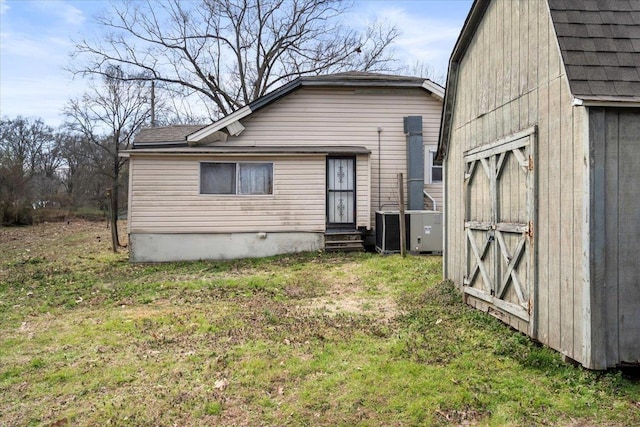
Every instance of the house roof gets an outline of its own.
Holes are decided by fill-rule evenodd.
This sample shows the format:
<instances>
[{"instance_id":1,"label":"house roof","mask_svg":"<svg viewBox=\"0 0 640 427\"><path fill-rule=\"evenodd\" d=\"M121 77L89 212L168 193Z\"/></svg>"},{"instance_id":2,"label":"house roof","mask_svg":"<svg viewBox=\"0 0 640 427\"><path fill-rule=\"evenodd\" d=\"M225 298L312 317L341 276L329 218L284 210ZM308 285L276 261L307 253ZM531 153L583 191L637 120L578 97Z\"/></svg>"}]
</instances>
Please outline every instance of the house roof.
<instances>
[{"instance_id":1,"label":"house roof","mask_svg":"<svg viewBox=\"0 0 640 427\"><path fill-rule=\"evenodd\" d=\"M619 106L636 105L640 100L640 3L636 0L547 0L571 91L577 103L603 104L614 103ZM448 144L457 83L458 66L472 40L485 13L492 0L475 0L467 17L450 58L437 158L440 162L444 157Z\"/></svg>"},{"instance_id":2,"label":"house roof","mask_svg":"<svg viewBox=\"0 0 640 427\"><path fill-rule=\"evenodd\" d=\"M180 129L156 128L143 130L134 141L134 148L159 148L163 146L180 145L188 144L192 146L200 143L226 139L227 135L239 135L244 128L239 121L244 118L284 97L302 87L378 87L401 88L421 88L442 101L444 97L444 88L428 79L419 77L403 76L364 72L348 72L317 76L305 76L299 77L236 111L207 126L193 126L190 130L183 126L179 126ZM150 130L149 135L144 131Z\"/></svg>"},{"instance_id":3,"label":"house roof","mask_svg":"<svg viewBox=\"0 0 640 427\"><path fill-rule=\"evenodd\" d=\"M552 19L572 92L575 97L585 100L618 101L640 101L640 3L636 0L548 0Z\"/></svg>"},{"instance_id":4,"label":"house roof","mask_svg":"<svg viewBox=\"0 0 640 427\"><path fill-rule=\"evenodd\" d=\"M163 145L161 146L172 145L179 145L184 143L188 135L194 133L207 125L174 125L173 126L146 128L141 130L136 137L134 142L134 146L139 145L150 146Z\"/></svg>"}]
</instances>

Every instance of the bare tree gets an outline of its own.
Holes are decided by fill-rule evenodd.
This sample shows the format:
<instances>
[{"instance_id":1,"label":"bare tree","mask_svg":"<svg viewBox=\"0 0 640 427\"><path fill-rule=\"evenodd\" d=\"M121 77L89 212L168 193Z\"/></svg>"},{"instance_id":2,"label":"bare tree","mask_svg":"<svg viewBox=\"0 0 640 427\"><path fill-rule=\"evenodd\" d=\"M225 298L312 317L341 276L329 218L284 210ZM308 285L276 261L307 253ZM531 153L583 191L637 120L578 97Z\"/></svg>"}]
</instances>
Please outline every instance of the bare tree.
<instances>
[{"instance_id":1,"label":"bare tree","mask_svg":"<svg viewBox=\"0 0 640 427\"><path fill-rule=\"evenodd\" d=\"M112 12L98 17L97 21L106 31L100 41L83 40L77 43L74 57L81 66L71 71L83 74L96 74L114 78L109 74L110 66L119 65L131 70L133 74L119 77L139 81L155 81L180 91L184 96L197 95L208 105L211 118L230 113L283 84L301 75L314 75L353 70L366 71L391 71L395 65L389 47L398 35L396 28L375 23L362 32L347 27L341 23L341 17L350 8L346 2L338 0L202 0L196 3L173 0L154 2L149 0L114 3Z\"/></svg>"},{"instance_id":2,"label":"bare tree","mask_svg":"<svg viewBox=\"0 0 640 427\"><path fill-rule=\"evenodd\" d=\"M109 208L104 199L104 189L110 186L110 174L112 159L112 155L87 139L85 135L76 132L62 131L56 135L57 151L63 163L58 170L59 177L68 207L73 210L83 207L98 208L103 211Z\"/></svg>"},{"instance_id":3,"label":"bare tree","mask_svg":"<svg viewBox=\"0 0 640 427\"><path fill-rule=\"evenodd\" d=\"M118 67L113 66L106 69L100 85L94 85L82 98L71 100L65 109L69 128L83 135L86 140L100 149L110 160L110 165L103 173L109 178L111 185L107 191L110 201L112 244L113 252L117 251L120 245L118 237L117 220L119 209L119 177L127 159L119 157L120 150L130 148L134 137L138 130L149 121L151 115L150 96L150 86L144 82L130 80L126 74Z\"/></svg>"},{"instance_id":4,"label":"bare tree","mask_svg":"<svg viewBox=\"0 0 640 427\"><path fill-rule=\"evenodd\" d=\"M54 191L56 180L55 171L60 162L59 158L55 149L55 140L53 128L45 124L41 119L19 117L12 119L5 117L0 120L0 220L5 223L14 224L24 224L32 222L32 213L34 204L42 204L49 198Z\"/></svg>"},{"instance_id":5,"label":"bare tree","mask_svg":"<svg viewBox=\"0 0 640 427\"><path fill-rule=\"evenodd\" d=\"M436 71L434 67L428 63L423 61L417 60L410 65L406 65L403 69L403 73L413 76L427 78L436 83L444 87L446 83L446 72Z\"/></svg>"}]
</instances>

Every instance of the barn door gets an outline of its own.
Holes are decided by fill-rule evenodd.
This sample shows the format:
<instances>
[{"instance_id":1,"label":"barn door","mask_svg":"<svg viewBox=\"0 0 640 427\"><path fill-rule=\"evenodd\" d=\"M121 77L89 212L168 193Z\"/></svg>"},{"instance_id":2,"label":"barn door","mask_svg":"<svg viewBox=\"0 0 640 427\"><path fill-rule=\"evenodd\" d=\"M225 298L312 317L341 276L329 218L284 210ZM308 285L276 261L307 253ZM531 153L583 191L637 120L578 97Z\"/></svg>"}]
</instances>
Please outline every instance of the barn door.
<instances>
[{"instance_id":1,"label":"barn door","mask_svg":"<svg viewBox=\"0 0 640 427\"><path fill-rule=\"evenodd\" d=\"M495 309L512 315L527 323L531 322L532 304L535 296L534 257L535 188L534 163L535 127L510 137L469 151L465 153L465 237L466 265L464 279L464 293L486 302Z\"/></svg>"}]
</instances>

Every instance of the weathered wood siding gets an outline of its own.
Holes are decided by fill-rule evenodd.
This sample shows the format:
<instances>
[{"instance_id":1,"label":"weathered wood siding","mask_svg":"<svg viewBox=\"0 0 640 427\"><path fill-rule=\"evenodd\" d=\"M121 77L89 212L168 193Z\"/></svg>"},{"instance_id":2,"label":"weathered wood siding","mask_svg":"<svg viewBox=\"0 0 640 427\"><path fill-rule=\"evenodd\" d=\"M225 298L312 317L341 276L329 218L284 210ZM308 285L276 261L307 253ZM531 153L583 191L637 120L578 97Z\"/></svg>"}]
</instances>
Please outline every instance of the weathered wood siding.
<instances>
[{"instance_id":1,"label":"weathered wood siding","mask_svg":"<svg viewBox=\"0 0 640 427\"><path fill-rule=\"evenodd\" d=\"M572 99L546 2L497 0L491 3L460 63L451 134L446 162L447 213L446 270L449 279L462 285L465 265L464 236L464 152L533 126L537 126L537 159L534 168L537 178L537 221L534 231L537 260L537 339L571 357L581 361L583 348L583 288L582 273L583 181L585 173L585 152L582 139L585 123L585 108L572 106ZM524 328L517 320L510 317L504 320L518 328Z\"/></svg>"},{"instance_id":2,"label":"weathered wood siding","mask_svg":"<svg viewBox=\"0 0 640 427\"><path fill-rule=\"evenodd\" d=\"M595 367L606 368L622 363L640 363L640 261L640 110L623 110L591 108L589 112L590 120L590 144L593 155L591 189L590 235L591 241L590 267L591 293L591 340L590 356Z\"/></svg>"},{"instance_id":3,"label":"weathered wood siding","mask_svg":"<svg viewBox=\"0 0 640 427\"><path fill-rule=\"evenodd\" d=\"M309 157L198 157L176 156L134 157L130 180L129 231L133 233L209 233L297 231L322 232L325 228L325 180L326 160L324 155ZM247 161L274 162L273 194L256 196L199 194L200 169L199 164L203 161Z\"/></svg>"},{"instance_id":4,"label":"weathered wood siding","mask_svg":"<svg viewBox=\"0 0 640 427\"><path fill-rule=\"evenodd\" d=\"M423 119L423 139L425 145L437 145L439 131L442 103L422 89L404 89L302 88L241 121L247 129L237 137L230 137L226 144L233 146L271 146L332 145L364 146L370 150L369 222L373 227L376 209L398 209L397 184L397 173L402 172L406 175L406 141L403 129L403 116L420 115ZM358 181L359 203L363 202L360 198L367 189L361 187L363 183ZM380 139L381 149L378 153L378 135ZM359 208L357 213L366 212ZM358 171L362 170L358 161ZM364 220L358 214L359 221ZM378 128L382 129L379 136Z\"/></svg>"}]
</instances>

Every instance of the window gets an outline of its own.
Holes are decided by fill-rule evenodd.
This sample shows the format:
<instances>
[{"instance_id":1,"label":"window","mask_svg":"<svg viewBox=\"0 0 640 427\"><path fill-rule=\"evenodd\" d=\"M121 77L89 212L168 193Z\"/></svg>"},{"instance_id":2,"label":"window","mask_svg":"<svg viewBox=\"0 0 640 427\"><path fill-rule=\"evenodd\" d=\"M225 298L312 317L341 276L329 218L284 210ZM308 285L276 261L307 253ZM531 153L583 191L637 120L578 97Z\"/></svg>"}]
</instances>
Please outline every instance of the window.
<instances>
[{"instance_id":1,"label":"window","mask_svg":"<svg viewBox=\"0 0 640 427\"><path fill-rule=\"evenodd\" d=\"M436 150L425 150L426 157L425 162L425 183L430 184L437 183L441 183L443 178L443 170L441 165L435 165L434 162L437 153Z\"/></svg>"},{"instance_id":2,"label":"window","mask_svg":"<svg viewBox=\"0 0 640 427\"><path fill-rule=\"evenodd\" d=\"M273 194L273 163L203 163L200 164L200 194L227 194L250 195L264 195Z\"/></svg>"}]
</instances>

